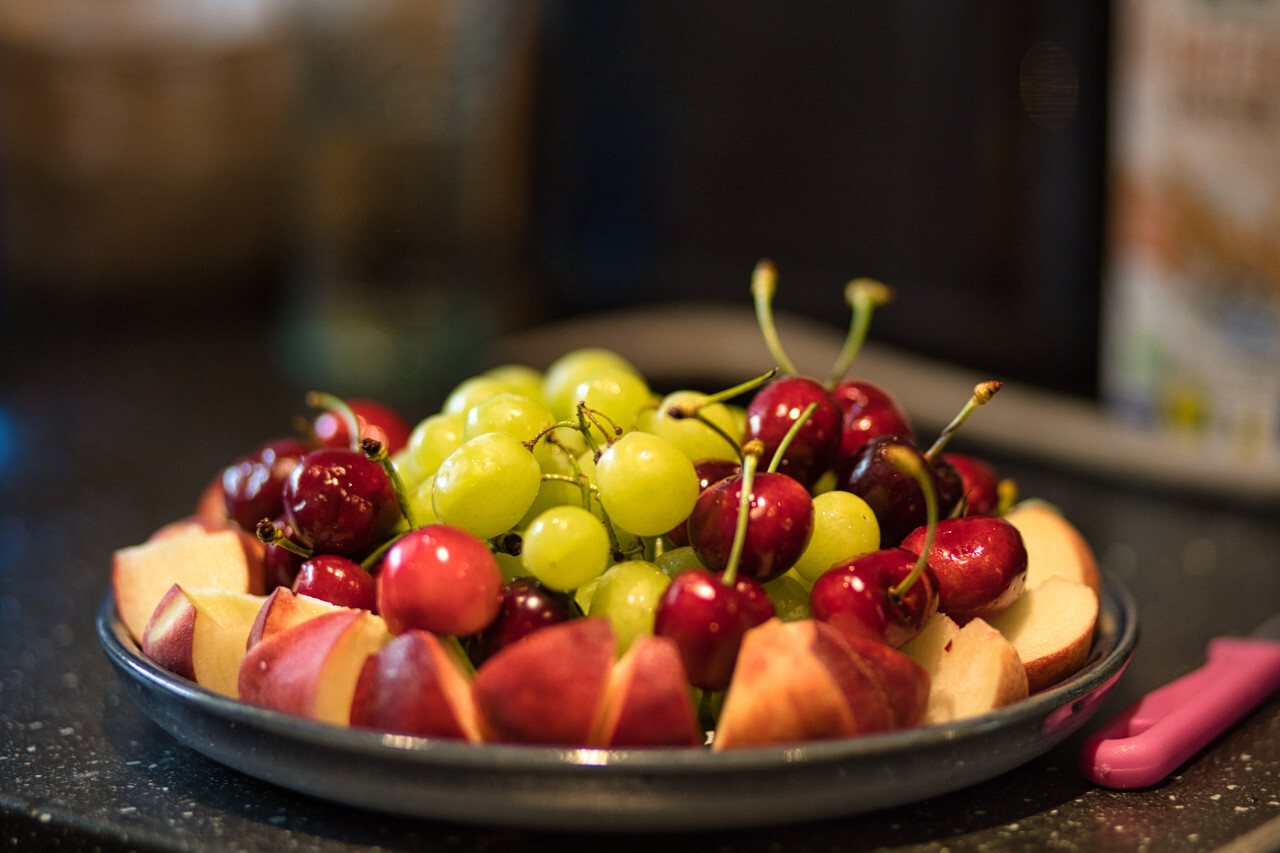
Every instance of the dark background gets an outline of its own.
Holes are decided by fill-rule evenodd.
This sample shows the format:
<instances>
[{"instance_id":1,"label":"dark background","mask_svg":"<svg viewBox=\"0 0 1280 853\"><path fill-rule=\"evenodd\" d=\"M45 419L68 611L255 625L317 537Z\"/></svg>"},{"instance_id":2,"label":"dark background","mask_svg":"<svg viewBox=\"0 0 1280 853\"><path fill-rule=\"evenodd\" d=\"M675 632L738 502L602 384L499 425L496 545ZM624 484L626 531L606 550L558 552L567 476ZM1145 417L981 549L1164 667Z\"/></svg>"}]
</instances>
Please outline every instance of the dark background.
<instances>
[{"instance_id":1,"label":"dark background","mask_svg":"<svg viewBox=\"0 0 1280 853\"><path fill-rule=\"evenodd\" d=\"M654 300L710 298L742 303L754 262L768 256L779 268L778 307L844 326L843 283L860 275L893 285L898 301L877 314L872 336L919 352L1074 393L1096 393L1099 291L1103 249L1109 3L1103 2L910 2L731 3L549 3L545 14L538 83L533 256L552 312L574 313Z\"/></svg>"}]
</instances>

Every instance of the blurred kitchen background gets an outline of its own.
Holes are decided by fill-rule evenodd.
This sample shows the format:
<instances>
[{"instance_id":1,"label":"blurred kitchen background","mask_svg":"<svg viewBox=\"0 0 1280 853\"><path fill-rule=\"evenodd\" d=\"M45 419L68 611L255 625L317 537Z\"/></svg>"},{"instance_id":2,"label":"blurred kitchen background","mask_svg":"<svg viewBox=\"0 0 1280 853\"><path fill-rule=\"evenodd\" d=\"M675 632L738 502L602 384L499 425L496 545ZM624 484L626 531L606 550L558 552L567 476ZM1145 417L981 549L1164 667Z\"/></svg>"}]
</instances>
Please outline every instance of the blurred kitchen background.
<instances>
[{"instance_id":1,"label":"blurred kitchen background","mask_svg":"<svg viewBox=\"0 0 1280 853\"><path fill-rule=\"evenodd\" d=\"M764 256L779 266L778 310L844 334L844 282L865 275L892 284L898 299L875 316L874 342L1103 406L1141 424L1209 435L1271 455L1280 442L1280 2L1276 0L968 0L964 2L672 3L487 0L0 0L0 335L37 316L262 323L284 370L302 383L424 404L485 360L485 342L557 321L637 306L714 302L747 307L750 270Z\"/></svg>"}]
</instances>

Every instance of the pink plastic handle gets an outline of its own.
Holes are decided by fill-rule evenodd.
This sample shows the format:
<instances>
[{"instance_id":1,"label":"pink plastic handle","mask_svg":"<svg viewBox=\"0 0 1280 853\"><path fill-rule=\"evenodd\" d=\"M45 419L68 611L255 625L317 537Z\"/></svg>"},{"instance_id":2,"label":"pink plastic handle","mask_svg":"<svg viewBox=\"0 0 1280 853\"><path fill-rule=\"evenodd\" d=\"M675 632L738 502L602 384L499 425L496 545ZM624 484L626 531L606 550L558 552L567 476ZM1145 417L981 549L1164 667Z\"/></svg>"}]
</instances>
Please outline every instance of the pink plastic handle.
<instances>
[{"instance_id":1,"label":"pink plastic handle","mask_svg":"<svg viewBox=\"0 0 1280 853\"><path fill-rule=\"evenodd\" d=\"M1280 686L1280 642L1240 637L1218 637L1209 642L1204 666L1148 694L1084 741L1079 760L1084 774L1094 783L1117 790L1147 787L1160 782Z\"/></svg>"}]
</instances>

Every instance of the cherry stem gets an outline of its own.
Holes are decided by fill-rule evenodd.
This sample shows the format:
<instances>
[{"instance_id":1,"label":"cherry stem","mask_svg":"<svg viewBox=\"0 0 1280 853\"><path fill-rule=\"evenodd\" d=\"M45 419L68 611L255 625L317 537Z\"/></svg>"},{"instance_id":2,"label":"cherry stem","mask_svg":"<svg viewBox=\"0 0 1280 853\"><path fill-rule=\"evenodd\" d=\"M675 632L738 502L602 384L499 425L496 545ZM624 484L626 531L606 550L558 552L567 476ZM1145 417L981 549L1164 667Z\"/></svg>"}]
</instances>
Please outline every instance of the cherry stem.
<instances>
[{"instance_id":1,"label":"cherry stem","mask_svg":"<svg viewBox=\"0 0 1280 853\"><path fill-rule=\"evenodd\" d=\"M924 455L927 460L931 461L943 450L962 423L978 408L990 401L1001 388L1003 384L1000 380L991 380L977 384L974 389L971 397L960 411L940 434L938 438Z\"/></svg>"},{"instance_id":2,"label":"cherry stem","mask_svg":"<svg viewBox=\"0 0 1280 853\"><path fill-rule=\"evenodd\" d=\"M256 527L255 534L259 541L267 545L275 545L289 552L307 559L313 556L311 552L289 539L279 525L269 519L263 518Z\"/></svg>"},{"instance_id":3,"label":"cherry stem","mask_svg":"<svg viewBox=\"0 0 1280 853\"><path fill-rule=\"evenodd\" d=\"M901 599L910 589L923 572L934 541L938 517L938 507L934 487L920 458L904 447L894 446L886 450L886 458L899 471L915 479L924 496L927 522L925 542L911 572L898 584L889 590L889 594L895 601Z\"/></svg>"},{"instance_id":4,"label":"cherry stem","mask_svg":"<svg viewBox=\"0 0 1280 853\"><path fill-rule=\"evenodd\" d=\"M776 269L770 260L760 260L753 271L751 286L757 320L769 351L783 371L790 375L798 375L793 363L789 359L780 342L772 309L772 300L776 290Z\"/></svg>"},{"instance_id":5,"label":"cherry stem","mask_svg":"<svg viewBox=\"0 0 1280 853\"><path fill-rule=\"evenodd\" d=\"M360 449L360 431L357 417L345 400L328 392L311 391L306 394L306 402L311 408L331 409L343 419L347 427L350 438L351 449L356 450Z\"/></svg>"},{"instance_id":6,"label":"cherry stem","mask_svg":"<svg viewBox=\"0 0 1280 853\"><path fill-rule=\"evenodd\" d=\"M745 544L754 480L759 458L763 450L762 444L757 440L751 440L744 448L744 457L740 477L740 490L739 503L733 542L722 579L726 585L733 586L736 581L736 573Z\"/></svg>"},{"instance_id":7,"label":"cherry stem","mask_svg":"<svg viewBox=\"0 0 1280 853\"><path fill-rule=\"evenodd\" d=\"M793 422L774 453L767 469L768 473L776 473L790 444L803 426L812 415L818 406L817 401L809 404L797 419Z\"/></svg>"},{"instance_id":8,"label":"cherry stem","mask_svg":"<svg viewBox=\"0 0 1280 853\"><path fill-rule=\"evenodd\" d=\"M845 287L845 300L852 310L849 329L842 348L828 378L828 386L833 386L843 378L856 357L865 341L875 309L891 301L895 293L889 286L870 278L856 278Z\"/></svg>"},{"instance_id":9,"label":"cherry stem","mask_svg":"<svg viewBox=\"0 0 1280 853\"><path fill-rule=\"evenodd\" d=\"M390 481L402 514L411 530L416 529L418 525L408 499L407 490L403 481L393 465L384 445L376 439L367 436L360 443L360 448L365 454L369 460L379 465Z\"/></svg>"}]
</instances>

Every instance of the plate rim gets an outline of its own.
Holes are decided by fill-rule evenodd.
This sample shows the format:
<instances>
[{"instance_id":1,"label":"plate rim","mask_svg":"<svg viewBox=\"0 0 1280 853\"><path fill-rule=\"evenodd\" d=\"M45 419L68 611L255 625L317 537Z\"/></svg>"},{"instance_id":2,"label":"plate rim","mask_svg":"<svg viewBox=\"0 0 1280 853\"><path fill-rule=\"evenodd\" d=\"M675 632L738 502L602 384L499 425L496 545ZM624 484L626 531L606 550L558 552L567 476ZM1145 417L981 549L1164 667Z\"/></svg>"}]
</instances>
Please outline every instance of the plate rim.
<instances>
[{"instance_id":1,"label":"plate rim","mask_svg":"<svg viewBox=\"0 0 1280 853\"><path fill-rule=\"evenodd\" d=\"M1088 662L1079 671L1057 685L1007 707L959 721L856 737L741 748L717 752L695 747L623 748L570 747L510 744L478 744L344 727L259 707L211 691L164 670L146 658L118 618L111 589L105 593L97 611L96 626L102 650L119 671L128 673L142 689L151 689L231 723L354 754L372 754L386 760L425 761L443 767L531 772L575 772L697 774L735 773L776 767L779 763L817 765L873 759L936 741L953 744L990 736L996 730L1023 725L1072 706L1101 688L1109 689L1127 665L1138 643L1137 609L1131 594L1117 579L1102 576L1098 626ZM1114 632L1102 634L1103 619L1115 620ZM1099 636L1109 636L1109 646L1099 649Z\"/></svg>"}]
</instances>

